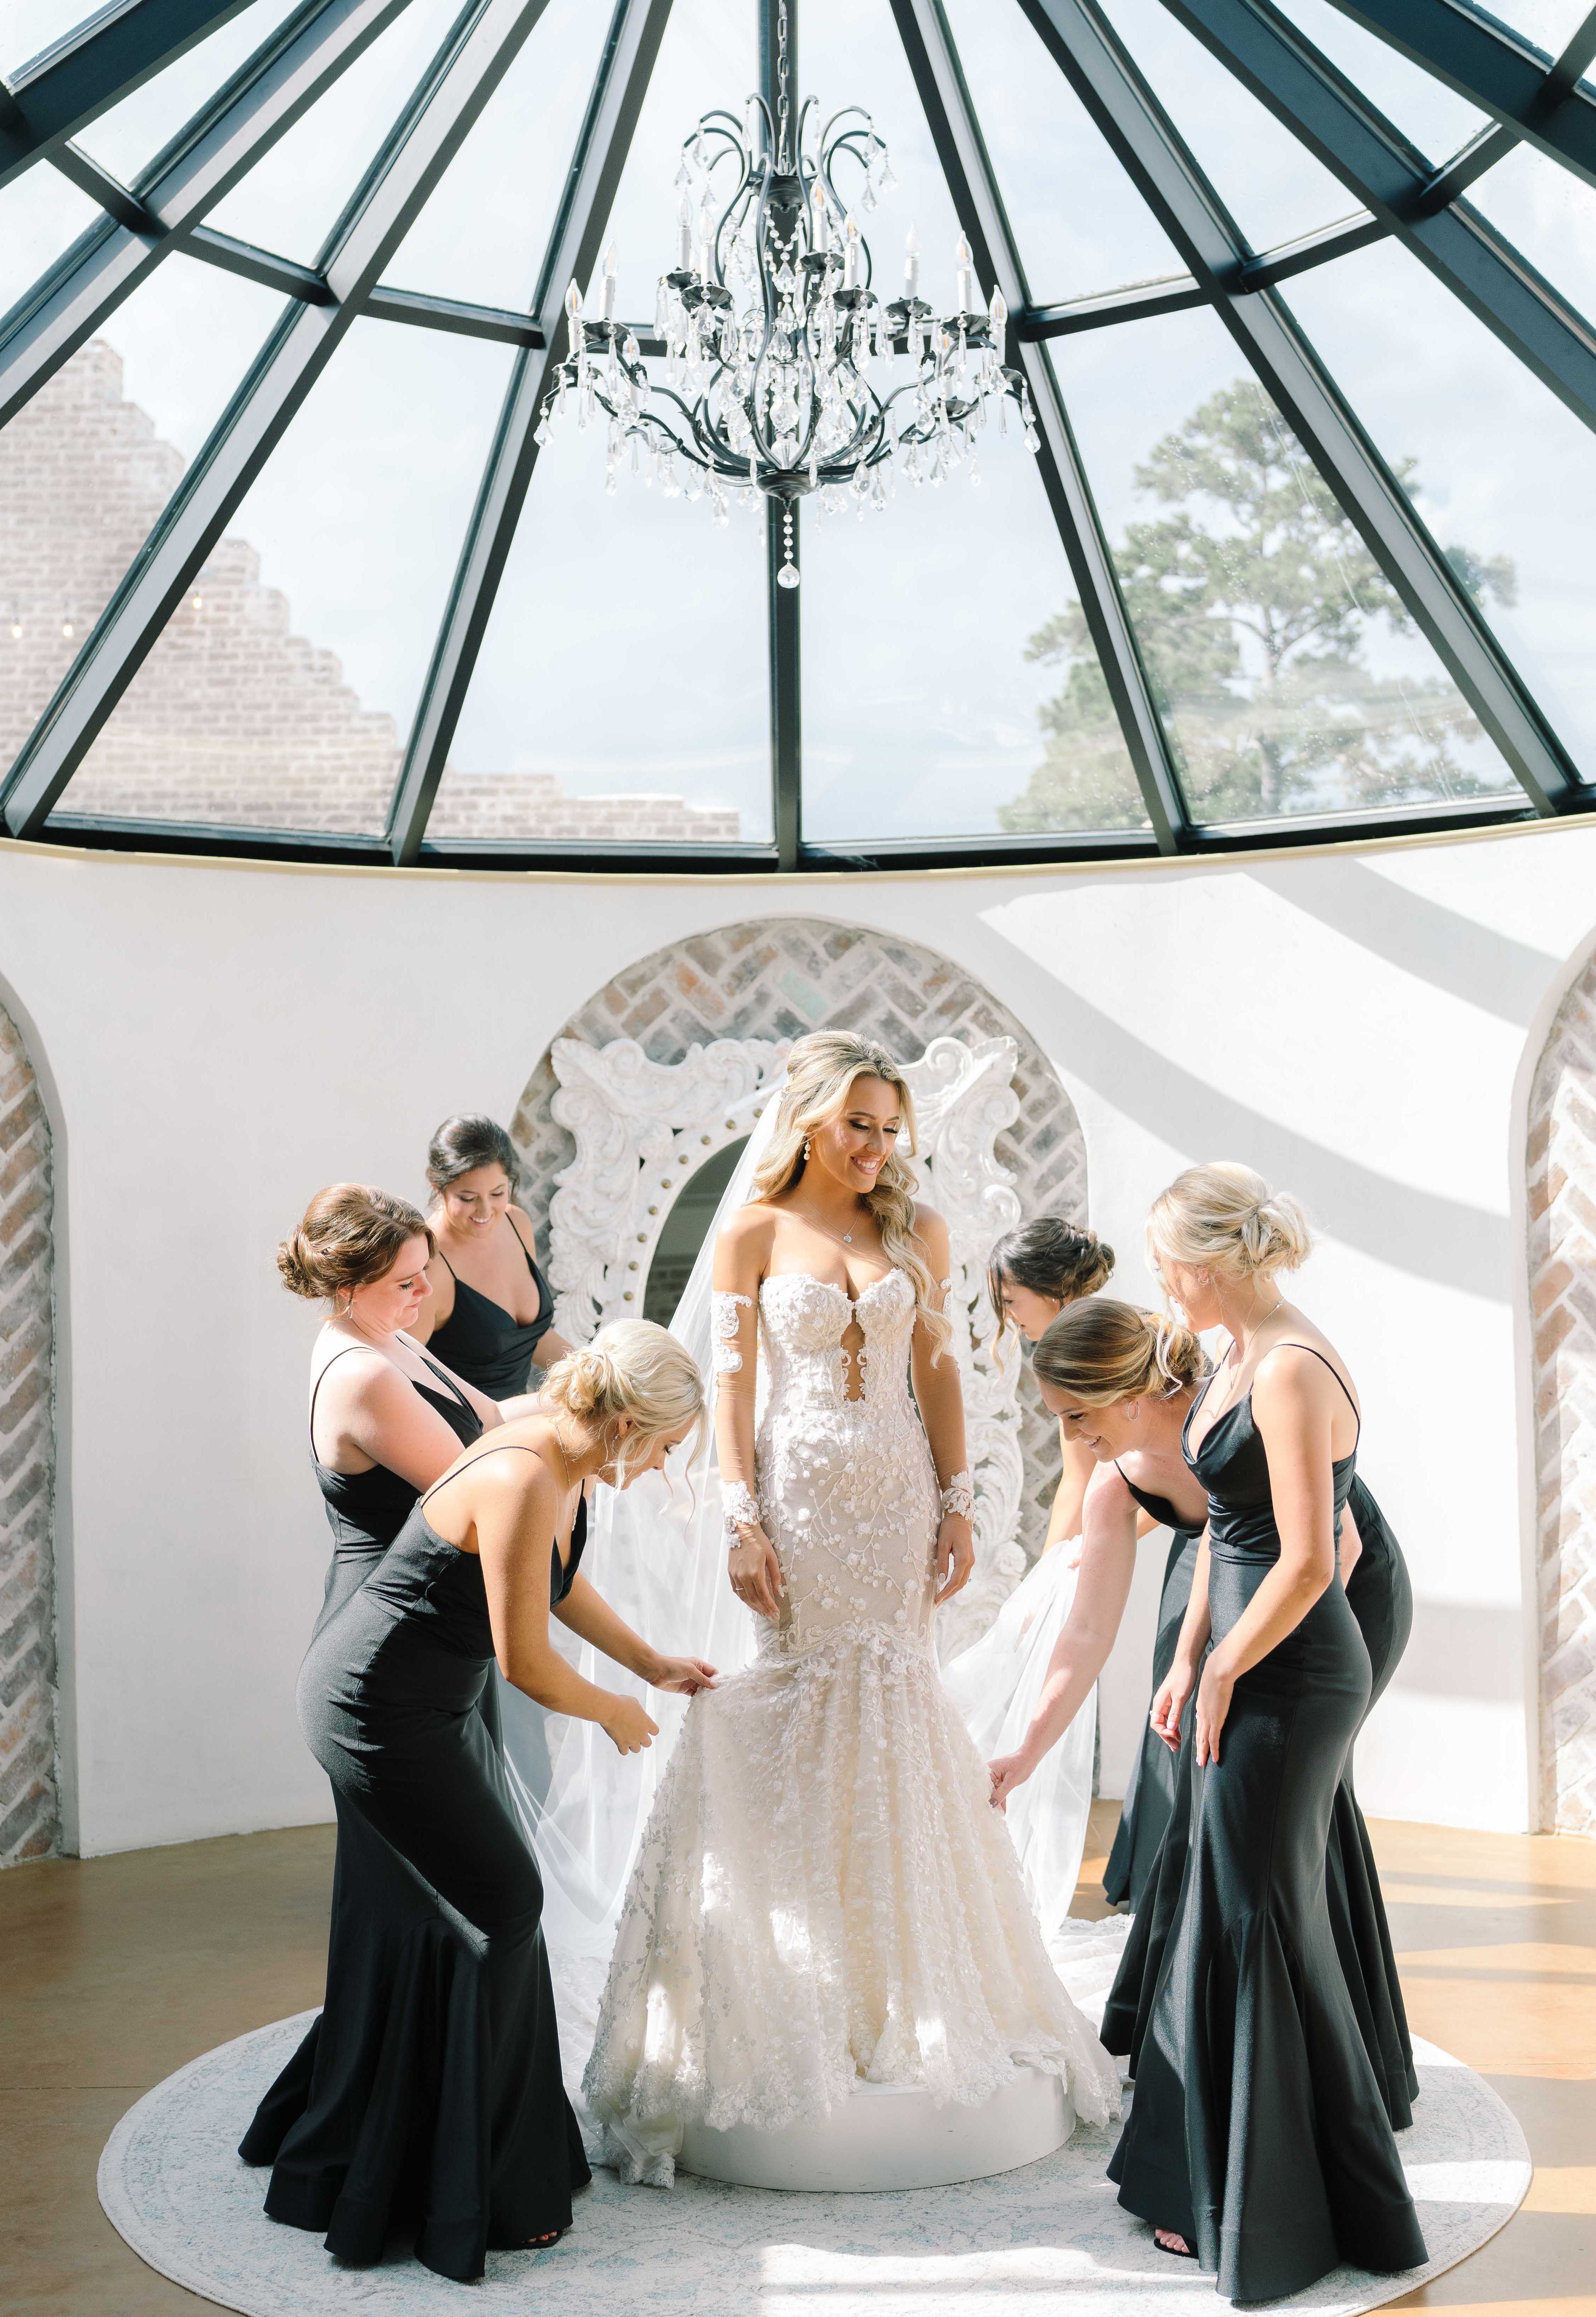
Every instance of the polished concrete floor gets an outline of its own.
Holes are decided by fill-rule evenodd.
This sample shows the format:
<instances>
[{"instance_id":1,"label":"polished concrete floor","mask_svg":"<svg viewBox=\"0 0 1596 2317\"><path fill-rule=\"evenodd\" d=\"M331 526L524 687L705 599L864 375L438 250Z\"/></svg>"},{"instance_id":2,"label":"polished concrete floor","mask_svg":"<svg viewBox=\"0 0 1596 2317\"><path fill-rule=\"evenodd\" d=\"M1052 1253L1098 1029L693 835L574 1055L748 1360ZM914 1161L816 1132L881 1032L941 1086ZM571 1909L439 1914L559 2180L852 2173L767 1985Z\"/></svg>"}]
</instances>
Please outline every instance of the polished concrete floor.
<instances>
[{"instance_id":1,"label":"polished concrete floor","mask_svg":"<svg viewBox=\"0 0 1596 2317\"><path fill-rule=\"evenodd\" d=\"M210 2306L146 2268L108 2226L94 2196L96 2159L113 2124L143 2090L209 2047L320 1999L333 1830L315 1827L87 1860L41 1861L0 1875L0 2308L37 2317L174 2317ZM1521 2120L1538 2168L1527 2205L1493 2241L1460 2267L1397 2305L1596 2317L1596 1844L1556 1838L1512 1838L1384 1822L1373 1829L1414 2029L1485 2071ZM1100 1877L1115 1807L1098 1805L1077 1911L1101 1912Z\"/></svg>"}]
</instances>

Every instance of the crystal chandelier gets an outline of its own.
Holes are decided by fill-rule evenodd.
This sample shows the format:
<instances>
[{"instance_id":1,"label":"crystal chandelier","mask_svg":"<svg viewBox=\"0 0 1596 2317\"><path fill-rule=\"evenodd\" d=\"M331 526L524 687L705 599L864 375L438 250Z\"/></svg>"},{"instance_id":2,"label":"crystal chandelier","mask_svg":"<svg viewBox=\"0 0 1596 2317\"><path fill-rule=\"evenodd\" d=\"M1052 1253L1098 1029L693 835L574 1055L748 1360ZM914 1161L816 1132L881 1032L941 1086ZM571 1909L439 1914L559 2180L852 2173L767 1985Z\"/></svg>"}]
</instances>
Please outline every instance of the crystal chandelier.
<instances>
[{"instance_id":1,"label":"crystal chandelier","mask_svg":"<svg viewBox=\"0 0 1596 2317\"><path fill-rule=\"evenodd\" d=\"M604 257L598 316L587 317L575 280L566 294L570 349L540 415L539 444L560 418L608 425L607 489L612 492L622 457L669 497L708 497L716 523L727 523L728 488L755 506L762 494L785 509L781 586L798 586L792 508L801 497L883 509L897 477L936 487L959 467L978 482L976 437L995 410L1002 433L1013 400L1028 449L1039 447L1029 389L1023 376L1000 361L1008 309L998 288L982 306L967 237L956 244L955 312L940 319L920 294L920 250L910 228L902 296L885 303L872 288L872 259L838 174L867 213L892 178L887 146L861 106L845 106L807 139L816 101L805 100L793 139L782 69L775 118L762 97L751 96L743 122L725 109L707 111L682 147L675 265L659 279L655 332L665 347L662 380L651 380L634 333L617 322L614 248ZM777 22L785 47L785 0Z\"/></svg>"}]
</instances>

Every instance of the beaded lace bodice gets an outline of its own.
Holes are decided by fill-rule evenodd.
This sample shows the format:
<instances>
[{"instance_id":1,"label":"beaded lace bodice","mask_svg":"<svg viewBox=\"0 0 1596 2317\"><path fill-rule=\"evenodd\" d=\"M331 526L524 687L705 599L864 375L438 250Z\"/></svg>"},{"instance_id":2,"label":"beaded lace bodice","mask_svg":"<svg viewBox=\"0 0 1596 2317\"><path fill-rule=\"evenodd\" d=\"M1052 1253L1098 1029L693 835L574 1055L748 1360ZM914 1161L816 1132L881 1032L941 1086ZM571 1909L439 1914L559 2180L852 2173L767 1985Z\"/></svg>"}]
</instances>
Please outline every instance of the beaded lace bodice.
<instances>
[{"instance_id":1,"label":"beaded lace bodice","mask_svg":"<svg viewBox=\"0 0 1596 2317\"><path fill-rule=\"evenodd\" d=\"M905 1273L895 1269L852 1300L843 1287L799 1272L767 1276L758 1294L762 1384L755 1445L757 1493L764 1525L781 1562L787 1603L778 1625L761 1633L762 1652L802 1651L840 1628L883 1630L898 1641L923 1646L930 1626L940 1496L930 1446L909 1390L909 1348L916 1315L914 1287ZM863 1346L850 1352L843 1341L855 1320Z\"/></svg>"}]
</instances>

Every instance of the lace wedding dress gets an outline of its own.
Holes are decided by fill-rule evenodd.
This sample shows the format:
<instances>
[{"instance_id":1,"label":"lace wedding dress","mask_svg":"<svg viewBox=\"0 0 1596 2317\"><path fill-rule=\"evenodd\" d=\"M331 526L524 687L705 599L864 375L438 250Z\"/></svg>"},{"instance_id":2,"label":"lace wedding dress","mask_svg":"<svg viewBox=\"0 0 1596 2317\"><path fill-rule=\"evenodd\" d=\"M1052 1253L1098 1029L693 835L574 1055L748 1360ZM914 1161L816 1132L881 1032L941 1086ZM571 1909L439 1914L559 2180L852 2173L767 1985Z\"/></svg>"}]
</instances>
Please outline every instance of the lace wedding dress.
<instances>
[{"instance_id":1,"label":"lace wedding dress","mask_svg":"<svg viewBox=\"0 0 1596 2317\"><path fill-rule=\"evenodd\" d=\"M755 1435L759 1510L781 1562L785 1593L780 1622L763 1626L754 1662L692 1702L650 1813L625 1901L582 2090L604 2134L603 2158L629 2179L669 2183L685 2123L771 2129L833 2109L860 2082L923 2087L938 2101L981 2102L1029 2066L1062 2075L1081 2118L1103 2123L1118 2109L1118 2072L1050 1964L1003 1820L989 1805L987 1773L936 1670L932 1633L939 1485L907 1382L915 1295L906 1274L894 1270L858 1298L802 1273L767 1277L759 1294L762 1401ZM717 1333L736 1333L736 1306L719 1306ZM840 1343L854 1317L864 1341L856 1355Z\"/></svg>"}]
</instances>

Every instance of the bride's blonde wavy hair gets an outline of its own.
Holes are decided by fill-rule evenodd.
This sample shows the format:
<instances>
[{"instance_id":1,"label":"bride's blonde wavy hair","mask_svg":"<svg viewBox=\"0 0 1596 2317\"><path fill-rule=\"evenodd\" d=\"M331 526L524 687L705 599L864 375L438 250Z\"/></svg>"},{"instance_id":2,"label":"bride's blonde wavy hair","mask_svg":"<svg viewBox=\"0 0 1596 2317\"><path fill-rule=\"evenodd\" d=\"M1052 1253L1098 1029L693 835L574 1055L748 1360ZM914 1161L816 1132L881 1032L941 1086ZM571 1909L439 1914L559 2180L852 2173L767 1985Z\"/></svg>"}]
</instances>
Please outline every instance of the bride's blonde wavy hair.
<instances>
[{"instance_id":1,"label":"bride's blonde wavy hair","mask_svg":"<svg viewBox=\"0 0 1596 2317\"><path fill-rule=\"evenodd\" d=\"M896 1096L911 1152L914 1147L915 1130L913 1100L898 1063L883 1047L848 1032L817 1031L797 1041L790 1049L773 1132L749 1186L751 1202L765 1201L789 1189L801 1178L807 1163L803 1150L807 1137L845 1112L853 1082L861 1076L874 1076L891 1087ZM931 1302L938 1288L914 1230L915 1176L896 1148L889 1151L865 1202L877 1223L887 1259L909 1276L935 1360L952 1339L950 1322Z\"/></svg>"}]
</instances>

